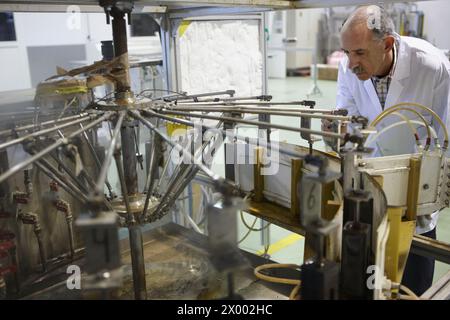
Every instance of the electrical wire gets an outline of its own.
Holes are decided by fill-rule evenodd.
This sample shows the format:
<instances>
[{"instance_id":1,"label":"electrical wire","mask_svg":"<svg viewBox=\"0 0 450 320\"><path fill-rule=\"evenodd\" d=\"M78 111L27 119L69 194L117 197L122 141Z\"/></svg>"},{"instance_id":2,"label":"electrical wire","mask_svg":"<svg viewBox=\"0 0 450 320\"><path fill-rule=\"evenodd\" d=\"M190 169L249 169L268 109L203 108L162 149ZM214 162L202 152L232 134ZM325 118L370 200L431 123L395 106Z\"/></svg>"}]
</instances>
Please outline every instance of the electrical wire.
<instances>
[{"instance_id":1,"label":"electrical wire","mask_svg":"<svg viewBox=\"0 0 450 320\"><path fill-rule=\"evenodd\" d=\"M369 145L381 135L393 128L401 125L406 123L406 121L400 121L402 122L397 122L390 125L377 132L366 140L366 145ZM435 144L436 148L441 149L438 139L437 134L434 128L430 127L431 133L434 140L435 140ZM410 124L415 124L422 125L424 124L420 121L407 119ZM419 141L418 148L422 148L422 146Z\"/></svg>"},{"instance_id":2,"label":"electrical wire","mask_svg":"<svg viewBox=\"0 0 450 320\"><path fill-rule=\"evenodd\" d=\"M420 299L412 290L407 287L403 285L400 285L400 290L404 291L407 295L408 296L400 295L401 300L402 298L402 297L406 300L420 300Z\"/></svg>"},{"instance_id":3,"label":"electrical wire","mask_svg":"<svg viewBox=\"0 0 450 320\"><path fill-rule=\"evenodd\" d=\"M240 214L241 219L243 223L246 227L248 230L257 232L262 231L268 228L271 224L272 223L270 223L265 226L261 228L256 229L254 228L253 227L258 218L256 217L251 227L245 220L243 213L243 211L241 211Z\"/></svg>"},{"instance_id":4,"label":"electrical wire","mask_svg":"<svg viewBox=\"0 0 450 320\"><path fill-rule=\"evenodd\" d=\"M400 103L390 107L380 114L372 123L372 125L375 121L377 124L381 119L385 117L385 115L382 115L387 112L391 112L392 109L397 109L395 108L403 107L407 110L412 110L405 107L407 106L412 106L417 107L431 114L439 123L444 134L444 138L443 149L444 151L447 150L449 142L449 135L446 126L440 117L431 109L423 105L418 103L408 102L403 102L405 103Z\"/></svg>"},{"instance_id":5,"label":"electrical wire","mask_svg":"<svg viewBox=\"0 0 450 320\"><path fill-rule=\"evenodd\" d=\"M301 280L295 279L284 278L271 276L261 273L262 270L273 269L290 269L299 270L300 266L293 264L279 264L274 263L270 264L266 264L258 266L254 270L254 274L258 279L266 281L273 283L293 285L295 286L288 297L292 300L296 298L301 287Z\"/></svg>"},{"instance_id":6,"label":"electrical wire","mask_svg":"<svg viewBox=\"0 0 450 320\"><path fill-rule=\"evenodd\" d=\"M387 116L394 113L395 112L400 111L402 110L411 112L415 114L421 119L425 126L427 131L427 138L426 143L424 149L425 151L428 150L431 144L431 133L430 126L424 117L417 111L413 109L408 108L401 106L396 107L394 106L387 109L380 114L380 115L369 125L375 127L379 122Z\"/></svg>"}]
</instances>

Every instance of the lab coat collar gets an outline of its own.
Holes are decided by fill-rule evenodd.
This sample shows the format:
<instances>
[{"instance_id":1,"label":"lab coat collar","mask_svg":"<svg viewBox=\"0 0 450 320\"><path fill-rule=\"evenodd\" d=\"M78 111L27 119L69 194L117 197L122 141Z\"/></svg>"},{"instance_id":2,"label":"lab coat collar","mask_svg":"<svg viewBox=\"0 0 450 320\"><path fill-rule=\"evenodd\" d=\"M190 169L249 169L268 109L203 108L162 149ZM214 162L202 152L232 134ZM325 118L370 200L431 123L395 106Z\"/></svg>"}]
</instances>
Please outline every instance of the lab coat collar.
<instances>
[{"instance_id":1,"label":"lab coat collar","mask_svg":"<svg viewBox=\"0 0 450 320\"><path fill-rule=\"evenodd\" d=\"M402 80L410 76L411 57L408 46L400 39L398 42L398 57L397 64L392 77L385 105L385 109L392 106L394 102L398 101L401 94L404 86Z\"/></svg>"},{"instance_id":2,"label":"lab coat collar","mask_svg":"<svg viewBox=\"0 0 450 320\"><path fill-rule=\"evenodd\" d=\"M374 108L367 109L372 113L369 117L369 119L374 119L377 115L381 113L382 111L381 102L380 104L379 98L376 92L375 88L371 79L367 79L369 80L364 81L364 86L371 101L374 107Z\"/></svg>"},{"instance_id":3,"label":"lab coat collar","mask_svg":"<svg viewBox=\"0 0 450 320\"><path fill-rule=\"evenodd\" d=\"M410 73L410 68L411 58L410 53L405 43L400 38L398 42L398 57L395 70L391 80L388 93L385 104L385 109L391 107L396 100L397 102L402 92L403 88L402 80L409 77ZM373 84L371 79L367 79L369 80L364 81L364 86L371 101L374 107L373 111L375 116L383 111Z\"/></svg>"}]
</instances>

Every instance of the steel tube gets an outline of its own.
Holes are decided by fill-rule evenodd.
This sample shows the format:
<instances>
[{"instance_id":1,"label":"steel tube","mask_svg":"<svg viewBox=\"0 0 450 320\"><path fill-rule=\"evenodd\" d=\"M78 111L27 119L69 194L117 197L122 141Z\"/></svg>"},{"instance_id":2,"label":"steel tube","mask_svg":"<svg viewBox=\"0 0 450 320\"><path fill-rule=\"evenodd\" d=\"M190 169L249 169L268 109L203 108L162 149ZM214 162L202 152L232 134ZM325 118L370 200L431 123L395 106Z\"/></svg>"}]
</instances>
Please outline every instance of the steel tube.
<instances>
[{"instance_id":1,"label":"steel tube","mask_svg":"<svg viewBox=\"0 0 450 320\"><path fill-rule=\"evenodd\" d=\"M134 292L135 292L135 299L139 300L143 300L147 299L146 283L145 272L145 266L143 248L143 242L141 229L138 225L128 226L129 233L130 247L132 263Z\"/></svg>"},{"instance_id":2,"label":"steel tube","mask_svg":"<svg viewBox=\"0 0 450 320\"><path fill-rule=\"evenodd\" d=\"M39 137L39 136L43 135L68 127L72 126L85 121L92 120L93 118L92 116L88 116L74 121L50 128L34 132L25 136L15 139L11 140L0 145L0 150L4 149L23 142L31 138Z\"/></svg>"},{"instance_id":3,"label":"steel tube","mask_svg":"<svg viewBox=\"0 0 450 320\"><path fill-rule=\"evenodd\" d=\"M26 160L14 166L7 171L0 175L0 183L2 182L23 169L59 147L64 144L68 142L71 138L75 137L86 130L90 129L90 128L95 126L99 123L108 119L111 115L109 112L91 123L84 128L73 133L64 139L60 139L53 144L44 149Z\"/></svg>"},{"instance_id":4,"label":"steel tube","mask_svg":"<svg viewBox=\"0 0 450 320\"><path fill-rule=\"evenodd\" d=\"M59 119L60 120L50 120L39 124L39 127L50 125L62 122L69 121L76 119L79 119L80 117L84 117L88 115L87 113L83 113L75 116L71 116ZM31 125L27 125L11 129L0 131L0 136L3 136L13 134L16 132L23 131L34 128L37 126L34 124L29 124Z\"/></svg>"},{"instance_id":5,"label":"steel tube","mask_svg":"<svg viewBox=\"0 0 450 320\"><path fill-rule=\"evenodd\" d=\"M128 194L132 195L138 193L138 187L137 166L136 147L134 139L134 126L124 126L121 130L122 151L123 161L126 165L124 168L125 177L125 181L127 186Z\"/></svg>"},{"instance_id":6,"label":"steel tube","mask_svg":"<svg viewBox=\"0 0 450 320\"><path fill-rule=\"evenodd\" d=\"M345 138L345 135L331 132L320 131L309 129L301 128L297 128L281 125L257 121L238 119L231 117L226 117L222 116L220 117L207 115L193 114L187 112L169 111L165 111L161 110L158 112L165 114L170 114L184 116L189 117L206 119L227 121L235 123L254 125L260 127L277 129L296 132L313 134L328 137L343 139Z\"/></svg>"},{"instance_id":7,"label":"steel tube","mask_svg":"<svg viewBox=\"0 0 450 320\"><path fill-rule=\"evenodd\" d=\"M270 108L261 110L259 109L246 108L236 107L191 107L172 107L163 111L190 111L213 112L245 113L254 114L261 114L296 117L303 118L325 119L330 120L347 121L352 122L352 116L343 116L328 114L320 114L304 112L286 111L275 110L270 110Z\"/></svg>"},{"instance_id":8,"label":"steel tube","mask_svg":"<svg viewBox=\"0 0 450 320\"><path fill-rule=\"evenodd\" d=\"M113 132L110 144L102 167L97 180L96 185L95 192L98 194L103 194L104 186L108 171L110 164L116 148L117 141L118 135L121 129L122 123L126 114L123 110L120 114Z\"/></svg>"},{"instance_id":9,"label":"steel tube","mask_svg":"<svg viewBox=\"0 0 450 320\"><path fill-rule=\"evenodd\" d=\"M220 180L220 177L207 167L201 163L195 163L193 155L178 144L175 143L152 124L138 113L138 112L130 110L129 112L131 116L139 120L146 126L150 129L157 133L164 140L170 145L174 147L176 151L178 151L188 158L189 161L197 166L215 181Z\"/></svg>"},{"instance_id":10,"label":"steel tube","mask_svg":"<svg viewBox=\"0 0 450 320\"><path fill-rule=\"evenodd\" d=\"M95 163L96 163L97 168L100 172L101 168L101 164L99 159L95 151L94 147L89 139L89 138L86 133L87 132L83 132L83 136L87 144ZM109 182L107 178L105 181L105 183L107 187L111 198L113 197L113 192L112 187ZM83 128L82 124L80 124L80 127Z\"/></svg>"},{"instance_id":11,"label":"steel tube","mask_svg":"<svg viewBox=\"0 0 450 320\"><path fill-rule=\"evenodd\" d=\"M259 140L255 138L251 138L238 135L235 135L224 130L218 129L226 136L231 139L235 139L257 146L262 146L270 149L274 151L279 151L279 152L293 157L304 158L304 155L293 151L287 150L281 147L274 145L263 140ZM175 118L168 116L162 115L148 110L144 110L143 113L147 113L152 116L159 117L164 120L185 125L194 127L194 125L198 125L205 129L209 129L218 130L214 127L206 126L200 123L196 124L190 121L183 119Z\"/></svg>"}]
</instances>

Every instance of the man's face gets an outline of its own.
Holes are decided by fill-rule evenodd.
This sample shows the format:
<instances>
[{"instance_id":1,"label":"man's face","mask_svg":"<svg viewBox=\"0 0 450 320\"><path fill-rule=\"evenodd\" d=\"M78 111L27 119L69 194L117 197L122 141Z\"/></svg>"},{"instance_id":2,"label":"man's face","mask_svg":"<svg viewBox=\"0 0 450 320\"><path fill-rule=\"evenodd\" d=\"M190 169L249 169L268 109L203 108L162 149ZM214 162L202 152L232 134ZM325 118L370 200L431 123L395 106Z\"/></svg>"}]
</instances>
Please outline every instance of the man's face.
<instances>
[{"instance_id":1,"label":"man's face","mask_svg":"<svg viewBox=\"0 0 450 320\"><path fill-rule=\"evenodd\" d=\"M358 78L360 80L364 81L369 79L375 75L379 75L383 71L386 54L385 40L374 39L372 32L362 25L346 29L341 34L341 42L343 51L345 52L349 60L348 67Z\"/></svg>"}]
</instances>

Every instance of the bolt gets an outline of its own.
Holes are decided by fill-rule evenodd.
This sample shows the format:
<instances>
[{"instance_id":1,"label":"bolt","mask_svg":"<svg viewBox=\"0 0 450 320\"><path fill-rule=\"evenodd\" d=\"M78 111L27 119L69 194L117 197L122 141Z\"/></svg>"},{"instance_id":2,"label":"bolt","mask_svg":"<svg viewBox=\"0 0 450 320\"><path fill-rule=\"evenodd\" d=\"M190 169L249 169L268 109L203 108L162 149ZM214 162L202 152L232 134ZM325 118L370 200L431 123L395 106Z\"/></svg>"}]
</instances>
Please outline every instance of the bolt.
<instances>
[{"instance_id":1,"label":"bolt","mask_svg":"<svg viewBox=\"0 0 450 320\"><path fill-rule=\"evenodd\" d=\"M425 190L429 189L429 185L428 184L424 184L423 187L424 191Z\"/></svg>"}]
</instances>

